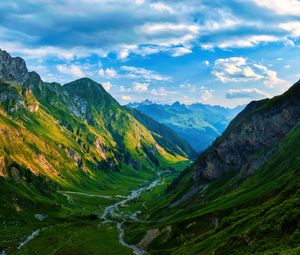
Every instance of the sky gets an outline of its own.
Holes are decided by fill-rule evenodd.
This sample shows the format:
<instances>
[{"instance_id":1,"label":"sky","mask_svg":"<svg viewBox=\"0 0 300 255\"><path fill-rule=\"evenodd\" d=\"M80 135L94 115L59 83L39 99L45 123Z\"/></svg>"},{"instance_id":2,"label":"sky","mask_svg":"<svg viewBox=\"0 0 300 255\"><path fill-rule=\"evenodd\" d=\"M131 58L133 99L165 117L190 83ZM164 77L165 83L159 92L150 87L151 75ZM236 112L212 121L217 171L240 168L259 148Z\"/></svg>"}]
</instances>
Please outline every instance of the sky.
<instances>
[{"instance_id":1,"label":"sky","mask_svg":"<svg viewBox=\"0 0 300 255\"><path fill-rule=\"evenodd\" d=\"M29 69L38 72L44 81L55 81L63 84L82 77L89 77L102 84L104 88L122 104L141 101L148 99L154 102L168 104L178 101L185 104L200 103L233 107L263 98L275 96L285 91L300 78L300 4L298 0L165 0L158 1L151 0L25 0L21 1L0 1L0 48L7 51L14 56L22 56L26 61Z\"/></svg>"}]
</instances>

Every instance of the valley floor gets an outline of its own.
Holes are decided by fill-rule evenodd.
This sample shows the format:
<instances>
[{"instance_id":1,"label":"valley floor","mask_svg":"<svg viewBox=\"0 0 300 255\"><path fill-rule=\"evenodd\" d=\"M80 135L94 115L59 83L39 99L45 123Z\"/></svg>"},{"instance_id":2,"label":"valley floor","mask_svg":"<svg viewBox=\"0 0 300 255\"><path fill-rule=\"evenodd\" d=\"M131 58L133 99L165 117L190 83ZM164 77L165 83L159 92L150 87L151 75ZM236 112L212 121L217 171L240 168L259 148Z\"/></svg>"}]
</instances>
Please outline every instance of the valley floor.
<instances>
[{"instance_id":1,"label":"valley floor","mask_svg":"<svg viewBox=\"0 0 300 255\"><path fill-rule=\"evenodd\" d=\"M126 171L111 176L111 190L85 190L81 189L65 191L59 189L55 204L42 203L31 206L23 206L18 204L28 203L24 197L13 196L16 201L14 205L15 212L9 216L4 214L2 224L3 230L0 234L0 254L53 254L57 255L62 254L66 255L70 254L103 254L107 255L124 254L143 254L143 250L135 246L131 246L126 243L122 236L126 222L139 222L147 217L147 210L156 202L154 198L165 192L167 186L188 163L183 162L171 170L155 171L151 173L144 171L139 172L134 170ZM4 184L1 189L6 189ZM1 210L6 210L1 205Z\"/></svg>"}]
</instances>

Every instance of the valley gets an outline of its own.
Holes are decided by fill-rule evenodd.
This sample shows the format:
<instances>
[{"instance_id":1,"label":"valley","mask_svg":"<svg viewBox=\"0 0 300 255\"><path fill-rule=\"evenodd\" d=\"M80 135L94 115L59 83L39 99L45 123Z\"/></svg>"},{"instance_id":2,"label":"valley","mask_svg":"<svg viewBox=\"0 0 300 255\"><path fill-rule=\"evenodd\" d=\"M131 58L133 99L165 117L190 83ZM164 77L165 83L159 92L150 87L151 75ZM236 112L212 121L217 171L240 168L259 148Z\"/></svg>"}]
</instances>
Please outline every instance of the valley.
<instances>
[{"instance_id":1,"label":"valley","mask_svg":"<svg viewBox=\"0 0 300 255\"><path fill-rule=\"evenodd\" d=\"M138 173L131 173L130 176L122 176L123 181L128 177L128 187L122 183L115 183L115 190L104 194L97 194L95 190L88 192L64 191L59 191L59 193L69 195L62 199L62 204L69 210L63 214L61 210L46 216L44 220L40 222L36 219L34 223L27 222L29 228L23 232L16 232L16 227L13 222L9 225L6 225L6 229L3 233L4 240L0 244L10 246L3 250L3 254L54 254L98 254L104 252L107 254L144 254L143 250L136 246L125 242L124 237L124 230L123 226L125 222L144 222L140 217L144 218L148 207L153 206L153 196L158 197L158 190L162 191L179 172L183 168L189 163L187 162L177 166L177 171L165 173L163 172L155 172L151 175L142 176ZM40 208L37 213L47 214L47 208ZM29 211L28 215L35 213ZM27 238L25 235L26 231L28 234Z\"/></svg>"},{"instance_id":2,"label":"valley","mask_svg":"<svg viewBox=\"0 0 300 255\"><path fill-rule=\"evenodd\" d=\"M100 84L88 78L81 78L63 85L53 82L44 82L36 72L29 72L24 60L0 50L0 215L0 255L20 254L25 255L39 254L52 255L110 255L121 254L186 255L269 254L298 255L300 251L300 234L299 230L300 208L299 150L300 132L300 80L291 86L287 91L276 97L251 102L228 124L229 118L217 114L224 131L199 155L191 145L172 129L135 108L120 105ZM196 107L205 112L209 106L201 105L184 106L176 103L173 107L186 113L186 109Z\"/></svg>"}]
</instances>

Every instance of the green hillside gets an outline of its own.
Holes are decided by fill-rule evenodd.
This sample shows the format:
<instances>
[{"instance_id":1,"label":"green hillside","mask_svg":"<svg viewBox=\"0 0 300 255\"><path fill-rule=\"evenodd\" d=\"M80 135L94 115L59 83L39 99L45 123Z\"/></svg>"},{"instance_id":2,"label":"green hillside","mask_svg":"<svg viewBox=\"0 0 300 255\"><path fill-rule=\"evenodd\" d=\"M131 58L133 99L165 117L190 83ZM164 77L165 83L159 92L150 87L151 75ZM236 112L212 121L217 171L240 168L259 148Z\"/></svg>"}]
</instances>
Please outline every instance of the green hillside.
<instances>
[{"instance_id":1,"label":"green hillside","mask_svg":"<svg viewBox=\"0 0 300 255\"><path fill-rule=\"evenodd\" d=\"M8 82L4 80L0 81L0 209L1 223L0 252L15 254L25 237L37 229L42 232L46 231L44 237L51 236L54 232L58 234L62 229L66 229L66 235L56 242L63 249L57 254L64 253L69 238L76 240L87 238L86 232L98 232L93 219L102 213L105 207L127 195L135 188L157 178L157 173L182 168L189 163L190 147L180 147L176 140L165 140L162 136L158 143L153 133L149 130L109 95L100 84L85 78L63 85L43 82L37 72L26 73L26 81L22 84L14 82L14 77ZM114 223L103 227L110 244L101 248L105 250L109 247L117 247L110 253L114 255L116 251L131 254L131 250L119 244ZM87 241L87 246L81 246L82 252L89 250L88 245L96 244L97 240ZM48 242L45 240L38 240L38 250ZM20 254L33 254L31 250L21 249ZM39 251L35 249L37 254L49 254L43 249ZM181 148L178 152L170 150L170 146ZM68 191L82 193L87 195L74 194L69 195ZM79 230L79 225L87 225ZM27 70L25 65L21 70ZM78 231L78 236L73 235Z\"/></svg>"},{"instance_id":2,"label":"green hillside","mask_svg":"<svg viewBox=\"0 0 300 255\"><path fill-rule=\"evenodd\" d=\"M299 122L300 118L299 83L296 83L291 89L284 94L275 98L252 103L240 114L233 121L224 133L192 166L188 168L167 188L158 192L156 198L161 202L154 205L144 216L145 223L141 224L128 224L128 232L127 239L129 243L139 243L151 254L299 254L300 250L300 196L299 192L300 178L300 161L299 153L300 129ZM230 150L231 146L230 140L235 140L234 148L238 147L251 137L253 143L256 131L262 136L272 135L274 142L268 141L265 145L260 142L250 159L244 158L244 165L249 165L246 160L259 162L256 169L252 168L236 169L237 164L228 163L222 159L223 151L227 157L243 155L250 147L243 146L244 150L239 152ZM267 129L268 134L263 133L266 126L272 127L272 120L284 119L288 116L293 118L277 129ZM245 126L249 128L248 135L241 133L240 129ZM254 125L258 130L251 129L251 119L255 117ZM237 130L239 137L236 141L233 135ZM260 124L258 116L263 116L264 121ZM217 176L211 169L220 171ZM221 145L224 150L218 152ZM272 132L276 133L275 137Z\"/></svg>"},{"instance_id":3,"label":"green hillside","mask_svg":"<svg viewBox=\"0 0 300 255\"><path fill-rule=\"evenodd\" d=\"M230 124L219 138L190 165L194 150L174 132L136 109L122 106L98 83L88 78L83 78L64 85L43 82L36 72L28 72L25 63L18 58L19 68L6 66L8 73L0 82L0 254L90 255L143 254L219 254L290 254L295 255L300 253L300 193L300 157L299 153L300 139L300 82L296 83L285 93L277 97L250 103ZM14 63L13 57L6 63ZM176 105L178 111L183 107Z\"/></svg>"}]
</instances>

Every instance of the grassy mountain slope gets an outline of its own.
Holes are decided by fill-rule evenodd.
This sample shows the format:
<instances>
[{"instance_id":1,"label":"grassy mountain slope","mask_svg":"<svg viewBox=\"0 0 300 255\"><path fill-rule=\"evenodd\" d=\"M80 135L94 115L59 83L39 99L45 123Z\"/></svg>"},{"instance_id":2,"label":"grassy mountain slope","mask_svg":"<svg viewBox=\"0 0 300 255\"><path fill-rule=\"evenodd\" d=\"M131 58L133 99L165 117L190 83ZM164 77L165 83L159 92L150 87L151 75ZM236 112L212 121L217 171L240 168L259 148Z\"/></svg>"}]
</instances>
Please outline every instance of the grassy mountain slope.
<instances>
[{"instance_id":1,"label":"grassy mountain slope","mask_svg":"<svg viewBox=\"0 0 300 255\"><path fill-rule=\"evenodd\" d=\"M300 139L299 92L299 83L296 83L292 88L282 95L269 100L264 100L250 104L244 111L235 118L221 137L189 168L185 170L169 188L169 193L160 192L159 203L150 210L145 217L146 223L129 225L127 238L129 242L145 245L150 254L299 254L300 250L300 196L299 192L300 178L300 158L299 143ZM245 150L233 151L229 150L239 145L244 140L255 146L250 163L262 157L251 171L236 168L238 164L233 164L225 160L220 163L221 157L214 158L212 153L219 152L231 157L232 152L237 158L247 150L247 146L242 146ZM217 168L207 168L201 166L214 166L216 159L220 167L216 176L214 172ZM252 117L256 120L256 129L251 129ZM247 135L240 131L240 127L248 127ZM267 146L260 142L265 134ZM236 130L239 134L238 140L232 135ZM223 150L219 149L220 143L226 144ZM245 166L249 158L242 158ZM283 120L290 119L284 125L279 119ZM263 116L264 122L260 123L259 116ZM281 126L277 129L271 128L276 124ZM203 170L205 175L196 173ZM261 136L254 136L257 132ZM231 141L237 143L232 145Z\"/></svg>"},{"instance_id":2,"label":"grassy mountain slope","mask_svg":"<svg viewBox=\"0 0 300 255\"><path fill-rule=\"evenodd\" d=\"M0 239L0 253L4 250L12 253L33 254L31 250L18 251L17 246L25 237L38 228L51 238L51 230L59 234L57 254L66 254L58 248L67 246L67 240L85 239L87 243L80 246L78 251L83 254L93 242L87 240L86 232L98 233L97 225L91 222L91 216L101 213L105 206L121 199L115 195L128 195L131 189L155 177L154 168L160 172L187 160L183 153L169 152L168 141L157 143L151 132L108 94L100 84L86 78L62 86L57 83L47 83L42 81L37 73L32 72L28 73L26 66L18 69L22 70L13 78L14 72L8 65L5 69L10 78L9 82L5 81L5 77L0 76L0 134L0 224L2 228ZM130 254L130 250L118 244L117 232L106 226L102 235L110 241L111 254L118 252ZM72 199L60 191L69 190L113 197L109 198L98 197L91 199L75 194ZM47 217L42 222L35 218L35 214L42 214ZM21 84L14 82L22 79L25 71L26 81ZM61 229L65 229L69 236L60 235ZM39 242L35 249L41 249L39 254L44 250ZM47 240L38 240L44 245Z\"/></svg>"}]
</instances>

